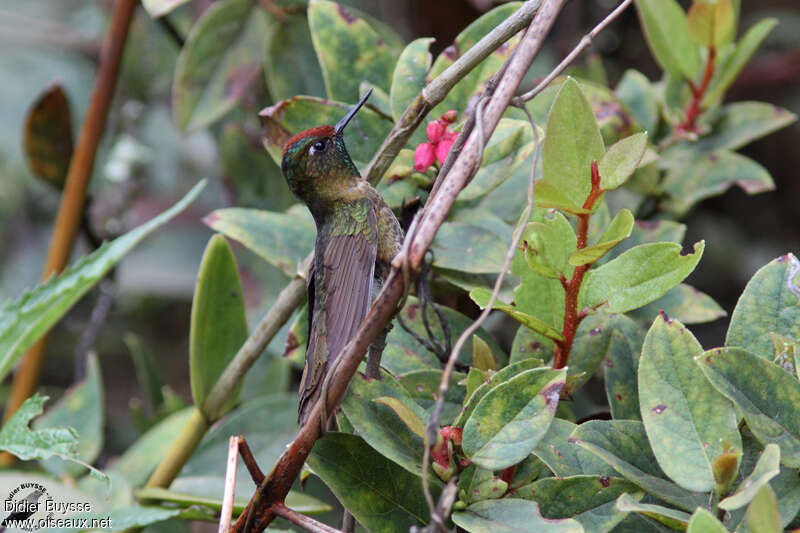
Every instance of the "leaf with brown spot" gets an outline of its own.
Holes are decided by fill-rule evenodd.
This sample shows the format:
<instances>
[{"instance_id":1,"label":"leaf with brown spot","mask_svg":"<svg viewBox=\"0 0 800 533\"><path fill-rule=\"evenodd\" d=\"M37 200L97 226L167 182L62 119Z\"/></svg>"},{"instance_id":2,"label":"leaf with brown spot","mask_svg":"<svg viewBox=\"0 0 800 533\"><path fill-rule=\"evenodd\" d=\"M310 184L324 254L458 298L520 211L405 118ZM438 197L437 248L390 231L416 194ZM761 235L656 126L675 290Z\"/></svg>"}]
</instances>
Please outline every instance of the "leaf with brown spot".
<instances>
[{"instance_id":1,"label":"leaf with brown spot","mask_svg":"<svg viewBox=\"0 0 800 533\"><path fill-rule=\"evenodd\" d=\"M63 88L59 84L54 84L40 95L26 115L23 131L23 140L24 150L29 167L35 176L59 188L63 188L73 151L73 139L70 106Z\"/></svg>"}]
</instances>

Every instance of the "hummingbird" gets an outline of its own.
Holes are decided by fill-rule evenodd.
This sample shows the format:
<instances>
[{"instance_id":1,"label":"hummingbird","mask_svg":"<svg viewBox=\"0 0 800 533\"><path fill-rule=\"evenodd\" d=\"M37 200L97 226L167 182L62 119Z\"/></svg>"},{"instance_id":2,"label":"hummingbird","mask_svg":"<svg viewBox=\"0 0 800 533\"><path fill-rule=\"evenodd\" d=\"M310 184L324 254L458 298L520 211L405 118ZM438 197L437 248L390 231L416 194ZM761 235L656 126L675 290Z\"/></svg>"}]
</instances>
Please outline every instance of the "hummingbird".
<instances>
[{"instance_id":1,"label":"hummingbird","mask_svg":"<svg viewBox=\"0 0 800 533\"><path fill-rule=\"evenodd\" d=\"M403 232L397 219L376 189L361 177L346 148L343 137L343 130L370 96L371 90L334 126L326 125L306 130L289 139L284 145L281 169L292 193L308 207L317 228L313 265L308 278L309 331L305 365L299 391L299 422L302 426L325 388L326 379L342 350L355 334L367 312L371 302L388 276L392 260L401 247ZM367 374L379 378L379 358L385 344L387 328L370 348Z\"/></svg>"}]
</instances>

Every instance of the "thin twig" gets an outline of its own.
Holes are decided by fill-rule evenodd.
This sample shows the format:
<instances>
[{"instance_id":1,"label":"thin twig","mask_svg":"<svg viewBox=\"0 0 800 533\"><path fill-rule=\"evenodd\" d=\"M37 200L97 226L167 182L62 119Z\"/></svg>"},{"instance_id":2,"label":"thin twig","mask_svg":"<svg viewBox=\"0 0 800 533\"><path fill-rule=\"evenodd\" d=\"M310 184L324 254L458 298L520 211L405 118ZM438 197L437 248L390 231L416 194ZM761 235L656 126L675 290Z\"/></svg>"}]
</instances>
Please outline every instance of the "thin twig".
<instances>
[{"instance_id":1,"label":"thin twig","mask_svg":"<svg viewBox=\"0 0 800 533\"><path fill-rule=\"evenodd\" d=\"M572 63L579 54L592 43L593 39L624 11L631 4L633 0L623 0L619 5L587 34L583 37L571 52L534 88L520 96L522 101L529 101L541 92L545 88Z\"/></svg>"},{"instance_id":2,"label":"thin twig","mask_svg":"<svg viewBox=\"0 0 800 533\"><path fill-rule=\"evenodd\" d=\"M229 439L229 444L223 498L219 524L218 533L228 533L231 527L235 490L236 479L238 463L240 436L231 436Z\"/></svg>"},{"instance_id":3,"label":"thin twig","mask_svg":"<svg viewBox=\"0 0 800 533\"><path fill-rule=\"evenodd\" d=\"M296 512L281 504L275 504L272 509L275 514L295 524L312 533L343 533L343 532L302 514Z\"/></svg>"},{"instance_id":4,"label":"thin twig","mask_svg":"<svg viewBox=\"0 0 800 533\"><path fill-rule=\"evenodd\" d=\"M244 436L240 436L239 453L250 474L251 478L256 485L260 484L263 480L265 476L258 465Z\"/></svg>"}]
</instances>

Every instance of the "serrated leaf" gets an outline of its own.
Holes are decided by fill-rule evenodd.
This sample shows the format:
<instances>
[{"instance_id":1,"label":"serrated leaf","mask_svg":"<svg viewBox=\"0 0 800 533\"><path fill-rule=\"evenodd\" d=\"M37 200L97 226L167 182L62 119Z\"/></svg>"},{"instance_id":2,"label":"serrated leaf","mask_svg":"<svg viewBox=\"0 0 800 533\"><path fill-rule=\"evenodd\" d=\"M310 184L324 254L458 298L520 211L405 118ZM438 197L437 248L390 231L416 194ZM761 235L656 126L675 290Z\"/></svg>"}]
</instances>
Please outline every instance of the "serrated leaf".
<instances>
[{"instance_id":1,"label":"serrated leaf","mask_svg":"<svg viewBox=\"0 0 800 533\"><path fill-rule=\"evenodd\" d=\"M357 374L351 382L347 394L341 406L356 434L360 436L374 449L382 455L415 475L421 475L423 450L423 439L408 423L424 428L423 420L428 420L425 411L416 404L404 387L389 374L382 370L380 379L370 379ZM403 411L407 416L398 416L397 408L378 399L388 397L403 407Z\"/></svg>"},{"instance_id":2,"label":"serrated leaf","mask_svg":"<svg viewBox=\"0 0 800 533\"><path fill-rule=\"evenodd\" d=\"M581 209L591 189L591 163L602 159L604 152L604 144L592 109L578 83L573 78L567 78L561 87L549 113L542 150L542 164L543 176L541 182L547 183L561 193L573 208ZM537 205L544 206L541 198L537 198Z\"/></svg>"},{"instance_id":3,"label":"serrated leaf","mask_svg":"<svg viewBox=\"0 0 800 533\"><path fill-rule=\"evenodd\" d=\"M528 328L539 333L551 339L559 341L563 340L563 335L545 322L536 317L517 310L514 306L495 300L493 308L504 312ZM470 290L470 297L479 307L484 308L488 304L491 294L491 290L480 288Z\"/></svg>"},{"instance_id":4,"label":"serrated leaf","mask_svg":"<svg viewBox=\"0 0 800 533\"><path fill-rule=\"evenodd\" d=\"M312 39L322 72L328 98L345 102L355 102L358 98L359 84L363 81L369 81L388 93L391 86L393 70L397 57L394 51L366 21L334 2L322 0L318 0L309 4L308 18Z\"/></svg>"},{"instance_id":5,"label":"serrated leaf","mask_svg":"<svg viewBox=\"0 0 800 533\"><path fill-rule=\"evenodd\" d=\"M784 530L781 525L781 518L778 511L776 497L774 492L768 485L764 485L758 492L750 504L747 511L747 522L752 533L780 533Z\"/></svg>"},{"instance_id":6,"label":"serrated leaf","mask_svg":"<svg viewBox=\"0 0 800 533\"><path fill-rule=\"evenodd\" d=\"M406 533L411 526L421 526L427 524L429 519L428 507L419 488L419 477L390 462L359 437L348 434L330 432L316 442L308 460L309 465L331 490L337 498L359 523L370 531L381 533ZM432 480L431 487L434 498L438 498L439 484Z\"/></svg>"},{"instance_id":7,"label":"serrated leaf","mask_svg":"<svg viewBox=\"0 0 800 533\"><path fill-rule=\"evenodd\" d=\"M629 313L631 317L644 324L650 324L658 315L660 311L664 311L668 316L675 318L686 324L696 324L710 322L722 317L727 314L723 308L708 295L687 284L681 283L671 289L662 297L648 304Z\"/></svg>"},{"instance_id":8,"label":"serrated leaf","mask_svg":"<svg viewBox=\"0 0 800 533\"><path fill-rule=\"evenodd\" d=\"M201 261L192 305L189 346L189 356L192 396L195 404L209 421L217 420L237 403L241 385L231 392L223 405L217 406L215 411L209 411L205 403L207 396L248 336L248 331L243 292L234 256L224 236L217 234L210 239Z\"/></svg>"},{"instance_id":9,"label":"serrated leaf","mask_svg":"<svg viewBox=\"0 0 800 533\"><path fill-rule=\"evenodd\" d=\"M617 510L624 512L634 512L642 514L651 518L659 522L674 530L684 530L687 526L691 515L687 513L659 505L639 503L628 494L622 494L617 500L615 506Z\"/></svg>"},{"instance_id":10,"label":"serrated leaf","mask_svg":"<svg viewBox=\"0 0 800 533\"><path fill-rule=\"evenodd\" d=\"M706 47L719 47L732 40L735 29L735 14L730 0L717 0L712 3L695 2L690 8L687 17L687 27L690 37L699 44Z\"/></svg>"},{"instance_id":11,"label":"serrated leaf","mask_svg":"<svg viewBox=\"0 0 800 533\"><path fill-rule=\"evenodd\" d=\"M0 380L6 375L25 351L45 333L128 252L145 237L182 211L195 199L205 186L205 181L201 181L176 204L162 213L76 262L61 273L26 293L17 300L4 302L0 308Z\"/></svg>"},{"instance_id":12,"label":"serrated leaf","mask_svg":"<svg viewBox=\"0 0 800 533\"><path fill-rule=\"evenodd\" d=\"M622 139L609 147L598 163L598 168L601 179L600 186L603 190L615 189L623 185L638 167L646 151L648 142L647 133L641 132Z\"/></svg>"},{"instance_id":13,"label":"serrated leaf","mask_svg":"<svg viewBox=\"0 0 800 533\"><path fill-rule=\"evenodd\" d=\"M80 459L77 453L78 435L72 428L64 427L40 429L32 430L28 427L32 419L41 414L47 397L35 394L24 402L0 429L0 450L10 453L23 460L30 460L34 459L45 460L55 456L67 461L72 462L89 469L91 474L98 479L108 480L107 476L101 472Z\"/></svg>"},{"instance_id":14,"label":"serrated leaf","mask_svg":"<svg viewBox=\"0 0 800 533\"><path fill-rule=\"evenodd\" d=\"M692 80L699 74L701 66L699 47L691 40L687 25L687 17L680 5L674 0L635 0L640 21L649 47L656 61L663 70L668 71L674 78L686 78Z\"/></svg>"},{"instance_id":15,"label":"serrated leaf","mask_svg":"<svg viewBox=\"0 0 800 533\"><path fill-rule=\"evenodd\" d=\"M732 495L725 498L719 503L720 508L727 510L733 510L744 506L751 502L761 488L769 483L770 480L779 474L780 468L780 450L778 446L774 444L768 444L765 448L758 460L752 472L744 479L736 490Z\"/></svg>"},{"instance_id":16,"label":"serrated leaf","mask_svg":"<svg viewBox=\"0 0 800 533\"><path fill-rule=\"evenodd\" d=\"M718 521L709 511L703 508L698 508L691 516L685 533L728 533L728 531L723 524Z\"/></svg>"},{"instance_id":17,"label":"serrated leaf","mask_svg":"<svg viewBox=\"0 0 800 533\"><path fill-rule=\"evenodd\" d=\"M83 463L92 464L98 456L103 447L104 439L103 431L105 411L104 406L104 394L101 371L96 354L90 353L87 359L86 378L81 382L68 389L65 395L48 411L33 422L32 427L38 431L56 427L69 427L77 433L78 440L75 450L77 458ZM49 459L42 462L43 468L58 478L69 476L75 478L80 474L85 472L85 468L78 463L66 462L55 459Z\"/></svg>"},{"instance_id":18,"label":"serrated leaf","mask_svg":"<svg viewBox=\"0 0 800 533\"><path fill-rule=\"evenodd\" d=\"M620 478L604 476L571 476L560 478L545 478L519 488L516 492L516 496L536 501L539 505L542 516L549 519L572 518L581 523L586 533L605 533L610 531L624 519L626 513L615 510L615 502L620 495L629 492L635 495L626 494L636 501L644 495L636 486Z\"/></svg>"},{"instance_id":19,"label":"serrated leaf","mask_svg":"<svg viewBox=\"0 0 800 533\"><path fill-rule=\"evenodd\" d=\"M184 131L191 131L208 126L233 108L260 75L266 37L269 33L269 23L267 14L250 0L224 0L216 3L206 10L190 32L178 57L172 91L174 114L178 127Z\"/></svg>"},{"instance_id":20,"label":"serrated leaf","mask_svg":"<svg viewBox=\"0 0 800 533\"><path fill-rule=\"evenodd\" d=\"M576 266L593 263L604 255L615 246L630 236L634 225L634 218L631 212L627 209L623 208L617 214L605 230L596 244L584 248L576 251L569 256L569 264Z\"/></svg>"},{"instance_id":21,"label":"serrated leaf","mask_svg":"<svg viewBox=\"0 0 800 533\"><path fill-rule=\"evenodd\" d=\"M800 382L787 372L770 361L739 348L718 348L704 353L697 359L703 372L714 387L736 404L743 414L749 428L763 444L774 443L780 446L782 464L792 467L800 467L800 419L796 415L796 406L800 404Z\"/></svg>"},{"instance_id":22,"label":"serrated leaf","mask_svg":"<svg viewBox=\"0 0 800 533\"><path fill-rule=\"evenodd\" d=\"M305 14L293 13L286 13L282 19L275 21L268 41L263 63L266 82L271 97L276 101L290 98L296 95L325 97L323 76L313 46L307 18Z\"/></svg>"},{"instance_id":23,"label":"serrated leaf","mask_svg":"<svg viewBox=\"0 0 800 533\"><path fill-rule=\"evenodd\" d=\"M692 272L702 256L704 248L704 241L695 242L693 253L682 255L680 245L673 243L656 243L640 245L625 252L616 258L595 269L589 271L582 286L579 299L581 308L606 305L608 312L625 312L642 306L662 296L670 289L682 281Z\"/></svg>"},{"instance_id":24,"label":"serrated leaf","mask_svg":"<svg viewBox=\"0 0 800 533\"><path fill-rule=\"evenodd\" d=\"M490 390L480 401L464 426L462 447L466 455L477 465L493 470L504 468L519 462L531 452L549 427L558 404L560 392L565 382L566 370L533 369L522 373Z\"/></svg>"},{"instance_id":25,"label":"serrated leaf","mask_svg":"<svg viewBox=\"0 0 800 533\"><path fill-rule=\"evenodd\" d=\"M279 268L288 276L292 277L297 274L298 266L303 259L313 248L316 232L313 220L304 206L296 206L283 213L244 208L228 208L215 210L204 219L207 226L239 242L271 264Z\"/></svg>"},{"instance_id":26,"label":"serrated leaf","mask_svg":"<svg viewBox=\"0 0 800 533\"><path fill-rule=\"evenodd\" d=\"M419 38L408 44L401 54L395 66L390 93L391 109L393 118L396 122L408 106L425 85L426 75L432 64L432 57L429 51L429 47L436 40L433 38Z\"/></svg>"},{"instance_id":27,"label":"serrated leaf","mask_svg":"<svg viewBox=\"0 0 800 533\"><path fill-rule=\"evenodd\" d=\"M706 108L721 98L724 93L735 80L764 40L779 21L774 18L765 18L753 25L736 44L734 49L722 60L717 69L717 73L712 80L708 90L701 101L701 107Z\"/></svg>"},{"instance_id":28,"label":"serrated leaf","mask_svg":"<svg viewBox=\"0 0 800 533\"><path fill-rule=\"evenodd\" d=\"M800 269L800 262L793 254L789 253L775 259L757 271L749 281L740 297L732 314L725 342L726 346L739 347L755 355L771 360L775 354L770 334L774 333L793 338L800 338L800 277L796 276Z\"/></svg>"},{"instance_id":29,"label":"serrated leaf","mask_svg":"<svg viewBox=\"0 0 800 533\"><path fill-rule=\"evenodd\" d=\"M605 461L624 477L645 491L669 503L687 511L692 511L696 506L705 504L706 496L688 491L664 479L665 475L659 466L651 450L643 424L639 421L627 420L600 421L596 420L583 423L572 433L571 439L580 446L595 454Z\"/></svg>"},{"instance_id":30,"label":"serrated leaf","mask_svg":"<svg viewBox=\"0 0 800 533\"><path fill-rule=\"evenodd\" d=\"M738 450L742 449L737 417L730 401L714 389L697 369L694 358L702 353L702 347L689 330L679 322L662 314L653 323L645 339L638 369L638 385L641 416L654 454L663 471L680 486L693 492L710 492L716 484L711 463L726 450L723 442Z\"/></svg>"},{"instance_id":31,"label":"serrated leaf","mask_svg":"<svg viewBox=\"0 0 800 533\"><path fill-rule=\"evenodd\" d=\"M583 533L584 530L580 523L573 519L553 520L546 519L541 516L537 503L517 498L506 498L497 500L485 500L470 505L466 510L453 513L452 519L460 527L471 533L490 533L524 531L535 531L539 533Z\"/></svg>"},{"instance_id":32,"label":"serrated leaf","mask_svg":"<svg viewBox=\"0 0 800 533\"><path fill-rule=\"evenodd\" d=\"M63 187L73 152L73 138L70 106L63 88L58 84L53 84L38 97L26 114L23 130L23 147L28 165L34 175L59 188Z\"/></svg>"}]
</instances>

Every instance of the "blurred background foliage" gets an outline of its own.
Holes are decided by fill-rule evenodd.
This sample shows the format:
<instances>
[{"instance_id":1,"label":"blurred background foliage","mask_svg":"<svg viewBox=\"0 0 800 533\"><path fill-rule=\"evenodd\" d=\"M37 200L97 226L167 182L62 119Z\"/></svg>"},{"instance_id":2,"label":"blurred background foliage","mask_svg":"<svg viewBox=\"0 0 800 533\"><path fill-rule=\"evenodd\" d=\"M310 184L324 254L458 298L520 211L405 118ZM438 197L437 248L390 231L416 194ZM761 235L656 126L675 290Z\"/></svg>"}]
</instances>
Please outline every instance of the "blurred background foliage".
<instances>
[{"instance_id":1,"label":"blurred background foliage","mask_svg":"<svg viewBox=\"0 0 800 533\"><path fill-rule=\"evenodd\" d=\"M239 102L211 127L184 133L176 127L184 118L173 116L172 89L179 47L168 29L139 8L126 46L122 74L94 171L88 223L101 238L113 237L161 212L201 178L209 178L209 187L189 210L125 258L115 272L114 303L96 341L105 384L106 418L104 456L121 452L158 416L158 404L164 414L189 401L188 353L191 300L200 259L211 232L199 219L220 207L241 206L282 210L294 203L276 165L261 146L257 112L295 93L324 96L325 90L320 72L307 71L302 88L278 75L290 65L272 64L266 78L260 71ZM59 199L58 188L33 177L22 151L22 133L26 112L47 88L58 82L68 97L74 137L83 119L110 6L110 0L8 0L0 6L0 75L3 88L0 104L0 274L0 300L15 297L38 281ZM800 250L800 182L795 178L800 164L800 124L796 123L745 147L741 152L769 169L777 190L750 197L737 188L701 203L683 220L689 228L686 243L706 239L704 260L687 282L710 295L730 313L746 282L759 267L786 250ZM742 1L742 29L769 15L781 21L729 91L727 100L762 100L800 114L800 11L795 0ZM436 37L431 50L435 58L469 22L495 5L491 0L406 0L348 0L341 1L391 26L406 43L418 37ZM661 75L646 47L634 9L630 9L596 40L581 66L589 73L601 61L612 89L626 69L634 67L654 79ZM97 289L58 324L51 336L41 384L55 398L86 372L74 354L98 297ZM545 73L598 20L616 4L615 0L574 0L567 4L530 76ZM285 273L234 243L250 321L259 320L287 280ZM244 398L254 397L246 391L287 390L289 376L282 355L287 332L280 332L246 380ZM168 14L172 32L184 39L212 0L191 0ZM693 327L703 346L722 345L727 320ZM303 15L287 22L280 40L290 47L293 39L310 40ZM463 298L454 304L468 315L478 309ZM84 254L92 246L82 237L74 254ZM158 375L160 381L143 391L146 375ZM497 337L507 353L512 338ZM8 384L0 387L0 402L6 400ZM205 460L201 452L192 460L200 466ZM157 372L145 371L155 361Z\"/></svg>"}]
</instances>

